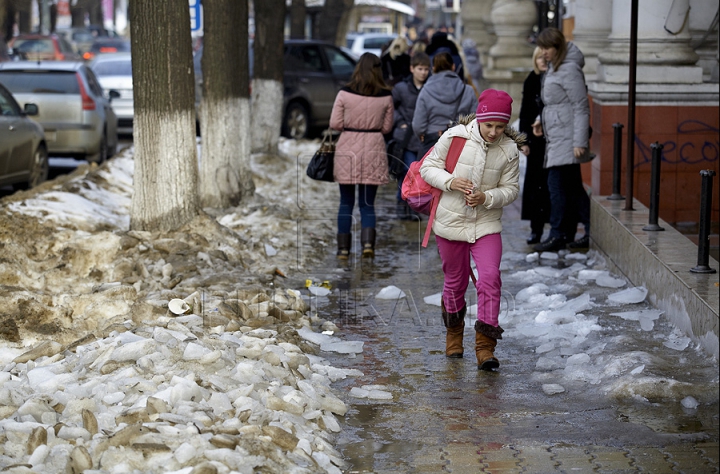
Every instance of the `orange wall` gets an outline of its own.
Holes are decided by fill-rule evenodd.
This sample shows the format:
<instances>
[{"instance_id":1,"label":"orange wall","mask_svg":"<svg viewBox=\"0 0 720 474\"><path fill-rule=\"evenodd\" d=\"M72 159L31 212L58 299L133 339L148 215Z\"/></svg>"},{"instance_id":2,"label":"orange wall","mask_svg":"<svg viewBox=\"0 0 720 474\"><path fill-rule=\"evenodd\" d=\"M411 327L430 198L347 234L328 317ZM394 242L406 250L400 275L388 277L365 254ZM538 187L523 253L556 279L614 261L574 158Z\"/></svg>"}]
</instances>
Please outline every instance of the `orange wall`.
<instances>
[{"instance_id":1,"label":"orange wall","mask_svg":"<svg viewBox=\"0 0 720 474\"><path fill-rule=\"evenodd\" d=\"M651 165L651 143L658 142L664 146L661 167L659 216L669 223L688 222L698 222L700 218L701 170L714 170L716 174L713 178L712 222L720 221L720 115L720 107L714 106L636 106L635 131L633 196L648 207L650 199ZM593 195L612 195L613 157L613 123L623 123L622 165L620 194L626 196L627 138L628 110L626 105L600 105L591 98L591 123L593 130L591 141L591 150L598 155L596 159L584 165L583 176L587 180L589 174Z\"/></svg>"}]
</instances>

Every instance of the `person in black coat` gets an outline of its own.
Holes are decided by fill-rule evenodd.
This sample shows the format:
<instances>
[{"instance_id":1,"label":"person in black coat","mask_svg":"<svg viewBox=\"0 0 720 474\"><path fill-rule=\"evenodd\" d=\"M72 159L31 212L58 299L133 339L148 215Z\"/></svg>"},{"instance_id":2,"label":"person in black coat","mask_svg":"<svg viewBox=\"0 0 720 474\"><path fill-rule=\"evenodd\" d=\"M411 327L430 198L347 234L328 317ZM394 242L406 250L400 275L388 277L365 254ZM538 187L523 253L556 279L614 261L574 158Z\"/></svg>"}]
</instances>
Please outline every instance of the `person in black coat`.
<instances>
[{"instance_id":1,"label":"person in black coat","mask_svg":"<svg viewBox=\"0 0 720 474\"><path fill-rule=\"evenodd\" d=\"M432 35L431 40L424 52L430 57L431 63L434 63L434 59L437 54L444 52L450 54L450 55L455 66L454 72L465 82L465 73L464 64L457 45L448 35L446 32L438 31Z\"/></svg>"},{"instance_id":2,"label":"person in black coat","mask_svg":"<svg viewBox=\"0 0 720 474\"><path fill-rule=\"evenodd\" d=\"M392 41L387 49L381 55L381 61L383 77L387 85L392 87L396 84L408 78L411 74L410 69L411 58L409 53L409 45L405 37L399 36Z\"/></svg>"},{"instance_id":3,"label":"person in black coat","mask_svg":"<svg viewBox=\"0 0 720 474\"><path fill-rule=\"evenodd\" d=\"M530 221L531 234L527 240L529 245L541 242L545 223L549 221L550 207L550 202L547 181L547 171L543 166L546 144L544 136L536 136L533 132L533 126L541 114L542 102L540 96L541 92L542 76L547 69L547 65L539 47L534 49L533 58L533 69L524 82L522 100L519 118L519 126L520 132L525 133L529 143L521 148L527 158L527 162L523 187L521 219Z\"/></svg>"}]
</instances>

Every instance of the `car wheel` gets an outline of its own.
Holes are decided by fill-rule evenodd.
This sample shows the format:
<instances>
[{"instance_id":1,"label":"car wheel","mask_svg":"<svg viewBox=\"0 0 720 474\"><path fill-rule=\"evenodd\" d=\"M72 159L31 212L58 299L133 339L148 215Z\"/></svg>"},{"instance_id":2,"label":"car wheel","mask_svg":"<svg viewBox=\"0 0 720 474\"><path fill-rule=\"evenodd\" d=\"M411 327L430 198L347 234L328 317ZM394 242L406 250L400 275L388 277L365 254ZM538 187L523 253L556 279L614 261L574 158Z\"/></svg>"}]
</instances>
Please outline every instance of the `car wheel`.
<instances>
[{"instance_id":1,"label":"car wheel","mask_svg":"<svg viewBox=\"0 0 720 474\"><path fill-rule=\"evenodd\" d=\"M105 161L105 160L108 155L108 147L107 138L104 133L100 142L100 148L97 154L92 156L88 157L87 162L94 162L100 164Z\"/></svg>"},{"instance_id":2,"label":"car wheel","mask_svg":"<svg viewBox=\"0 0 720 474\"><path fill-rule=\"evenodd\" d=\"M14 188L19 190L22 189L28 189L39 185L47 180L49 172L49 162L48 153L46 147L40 144L33 155L29 178L27 182L14 184Z\"/></svg>"},{"instance_id":3,"label":"car wheel","mask_svg":"<svg viewBox=\"0 0 720 474\"><path fill-rule=\"evenodd\" d=\"M301 139L307 137L309 126L309 114L305 106L296 102L288 104L283 122L283 136L294 139Z\"/></svg>"}]
</instances>

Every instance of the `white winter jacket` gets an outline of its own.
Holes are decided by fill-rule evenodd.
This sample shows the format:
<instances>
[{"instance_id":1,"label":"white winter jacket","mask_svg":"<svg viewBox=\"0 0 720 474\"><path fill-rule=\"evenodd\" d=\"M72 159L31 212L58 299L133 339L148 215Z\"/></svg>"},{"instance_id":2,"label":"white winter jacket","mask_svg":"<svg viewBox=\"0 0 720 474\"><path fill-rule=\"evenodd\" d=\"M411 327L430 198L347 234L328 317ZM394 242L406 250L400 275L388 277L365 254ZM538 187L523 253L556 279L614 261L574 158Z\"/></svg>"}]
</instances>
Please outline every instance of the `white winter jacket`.
<instances>
[{"instance_id":1,"label":"white winter jacket","mask_svg":"<svg viewBox=\"0 0 720 474\"><path fill-rule=\"evenodd\" d=\"M420 170L422 178L430 185L443 190L436 213L433 229L436 235L450 240L474 243L478 239L486 235L501 232L502 207L509 205L517 198L519 191L518 179L519 175L518 143L524 142L524 136L509 128L497 142L488 143L480 135L478 123L474 118L469 124L452 127L443 134L431 152L424 160ZM463 193L450 190L449 186L454 176L470 179L486 196L485 204L473 208L466 205ZM452 139L456 135L467 139L453 174L445 171L445 161Z\"/></svg>"}]
</instances>

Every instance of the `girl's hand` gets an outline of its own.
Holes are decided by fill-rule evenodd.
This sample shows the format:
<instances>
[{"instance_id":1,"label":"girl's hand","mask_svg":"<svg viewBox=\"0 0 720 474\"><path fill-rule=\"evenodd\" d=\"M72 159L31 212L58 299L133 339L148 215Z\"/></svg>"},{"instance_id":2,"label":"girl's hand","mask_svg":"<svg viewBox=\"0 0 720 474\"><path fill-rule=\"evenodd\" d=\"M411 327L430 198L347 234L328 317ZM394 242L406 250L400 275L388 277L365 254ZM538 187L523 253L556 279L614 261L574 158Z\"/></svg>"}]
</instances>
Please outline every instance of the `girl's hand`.
<instances>
[{"instance_id":1,"label":"girl's hand","mask_svg":"<svg viewBox=\"0 0 720 474\"><path fill-rule=\"evenodd\" d=\"M522 145L524 146L520 147L520 150L524 155L529 156L530 152L530 149L528 145Z\"/></svg>"},{"instance_id":2,"label":"girl's hand","mask_svg":"<svg viewBox=\"0 0 720 474\"><path fill-rule=\"evenodd\" d=\"M542 123L538 120L531 125L533 130L533 135L537 137L539 137L543 136L543 130Z\"/></svg>"},{"instance_id":3,"label":"girl's hand","mask_svg":"<svg viewBox=\"0 0 720 474\"><path fill-rule=\"evenodd\" d=\"M484 203L486 199L484 192L478 190L478 191L466 195L465 198L466 204L471 207L475 207Z\"/></svg>"},{"instance_id":4,"label":"girl's hand","mask_svg":"<svg viewBox=\"0 0 720 474\"><path fill-rule=\"evenodd\" d=\"M451 181L450 186L451 190L459 191L465 194L471 194L474 187L472 181L465 178L456 177Z\"/></svg>"}]
</instances>

